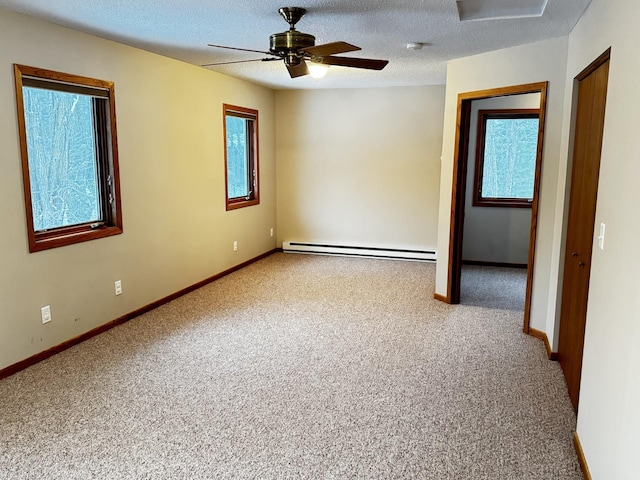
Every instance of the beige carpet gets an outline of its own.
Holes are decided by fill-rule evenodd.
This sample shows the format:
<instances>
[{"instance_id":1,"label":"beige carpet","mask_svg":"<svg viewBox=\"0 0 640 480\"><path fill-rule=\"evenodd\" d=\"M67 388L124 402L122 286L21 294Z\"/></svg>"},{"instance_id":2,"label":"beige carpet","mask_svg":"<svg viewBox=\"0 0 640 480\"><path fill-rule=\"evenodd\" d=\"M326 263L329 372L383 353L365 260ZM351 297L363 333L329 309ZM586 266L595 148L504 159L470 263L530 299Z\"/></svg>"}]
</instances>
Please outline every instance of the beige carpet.
<instances>
[{"instance_id":1,"label":"beige carpet","mask_svg":"<svg viewBox=\"0 0 640 480\"><path fill-rule=\"evenodd\" d=\"M522 312L469 306L449 306L433 300L435 265L424 263L276 254L0 382L0 479L299 479L498 479L557 480L582 479L571 441L575 420L558 364L548 361L541 341L521 334Z\"/></svg>"}]
</instances>

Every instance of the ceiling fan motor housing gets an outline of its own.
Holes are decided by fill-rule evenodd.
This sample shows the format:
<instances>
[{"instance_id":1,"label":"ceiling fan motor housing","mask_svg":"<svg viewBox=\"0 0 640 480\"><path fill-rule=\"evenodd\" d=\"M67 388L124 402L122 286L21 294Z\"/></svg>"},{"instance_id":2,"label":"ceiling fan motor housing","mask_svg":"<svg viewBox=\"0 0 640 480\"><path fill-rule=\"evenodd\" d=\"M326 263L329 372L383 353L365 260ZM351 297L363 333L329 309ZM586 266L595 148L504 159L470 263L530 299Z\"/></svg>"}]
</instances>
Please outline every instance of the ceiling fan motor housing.
<instances>
[{"instance_id":1,"label":"ceiling fan motor housing","mask_svg":"<svg viewBox=\"0 0 640 480\"><path fill-rule=\"evenodd\" d=\"M296 55L300 49L310 47L315 45L315 37L312 35L300 32L296 30L289 30L284 32L272 34L270 37L270 52L280 56L285 55L287 56Z\"/></svg>"}]
</instances>

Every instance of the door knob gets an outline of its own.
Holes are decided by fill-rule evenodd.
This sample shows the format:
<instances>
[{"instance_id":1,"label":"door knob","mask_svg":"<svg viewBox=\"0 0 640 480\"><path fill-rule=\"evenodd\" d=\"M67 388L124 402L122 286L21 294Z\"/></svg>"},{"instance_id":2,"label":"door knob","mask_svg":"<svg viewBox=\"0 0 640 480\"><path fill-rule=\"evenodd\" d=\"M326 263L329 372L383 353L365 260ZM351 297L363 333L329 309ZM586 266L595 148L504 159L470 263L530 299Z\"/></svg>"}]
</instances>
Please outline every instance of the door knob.
<instances>
[{"instance_id":1,"label":"door knob","mask_svg":"<svg viewBox=\"0 0 640 480\"><path fill-rule=\"evenodd\" d=\"M585 262L581 261L579 263L579 267L582 268L585 266Z\"/></svg>"},{"instance_id":2,"label":"door knob","mask_svg":"<svg viewBox=\"0 0 640 480\"><path fill-rule=\"evenodd\" d=\"M578 255L578 253L576 252L572 252L571 256L574 258L576 258Z\"/></svg>"}]
</instances>

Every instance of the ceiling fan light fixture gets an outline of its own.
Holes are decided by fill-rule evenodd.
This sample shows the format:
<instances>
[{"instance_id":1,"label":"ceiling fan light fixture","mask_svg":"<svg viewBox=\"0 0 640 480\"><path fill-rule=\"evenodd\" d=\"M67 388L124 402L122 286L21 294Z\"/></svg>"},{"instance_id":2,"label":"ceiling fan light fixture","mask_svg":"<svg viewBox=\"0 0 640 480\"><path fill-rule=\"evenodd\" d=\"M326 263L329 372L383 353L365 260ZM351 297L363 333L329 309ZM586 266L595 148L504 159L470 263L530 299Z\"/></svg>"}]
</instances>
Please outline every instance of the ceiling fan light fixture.
<instances>
[{"instance_id":1,"label":"ceiling fan light fixture","mask_svg":"<svg viewBox=\"0 0 640 480\"><path fill-rule=\"evenodd\" d=\"M319 79L323 78L327 73L330 66L319 63L309 61L308 66L309 74L312 78Z\"/></svg>"}]
</instances>

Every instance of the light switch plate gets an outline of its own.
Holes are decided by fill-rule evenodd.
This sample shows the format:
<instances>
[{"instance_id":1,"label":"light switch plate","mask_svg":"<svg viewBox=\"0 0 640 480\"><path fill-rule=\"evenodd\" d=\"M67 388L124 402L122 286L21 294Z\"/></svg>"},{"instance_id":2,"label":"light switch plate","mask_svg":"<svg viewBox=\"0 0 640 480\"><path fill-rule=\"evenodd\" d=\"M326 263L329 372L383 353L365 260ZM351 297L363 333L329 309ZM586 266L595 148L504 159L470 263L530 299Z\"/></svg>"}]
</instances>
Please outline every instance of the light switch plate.
<instances>
[{"instance_id":1,"label":"light switch plate","mask_svg":"<svg viewBox=\"0 0 640 480\"><path fill-rule=\"evenodd\" d=\"M598 239L598 243L600 250L604 250L605 229L606 227L604 223L600 223L600 227Z\"/></svg>"}]
</instances>

